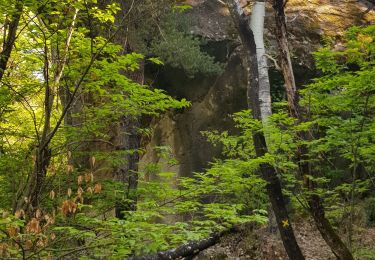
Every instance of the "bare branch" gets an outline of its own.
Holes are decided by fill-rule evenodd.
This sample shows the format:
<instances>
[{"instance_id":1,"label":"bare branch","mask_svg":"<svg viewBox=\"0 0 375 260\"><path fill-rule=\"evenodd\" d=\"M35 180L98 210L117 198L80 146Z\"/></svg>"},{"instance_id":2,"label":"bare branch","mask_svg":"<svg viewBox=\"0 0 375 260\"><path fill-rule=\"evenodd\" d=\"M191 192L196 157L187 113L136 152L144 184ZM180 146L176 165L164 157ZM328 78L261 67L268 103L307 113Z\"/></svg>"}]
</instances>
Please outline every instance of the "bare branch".
<instances>
[{"instance_id":1,"label":"bare branch","mask_svg":"<svg viewBox=\"0 0 375 260\"><path fill-rule=\"evenodd\" d=\"M269 60L273 61L273 62L275 66L276 70L281 71L281 68L278 64L277 60L271 56L267 54L265 54L263 55L269 59Z\"/></svg>"}]
</instances>

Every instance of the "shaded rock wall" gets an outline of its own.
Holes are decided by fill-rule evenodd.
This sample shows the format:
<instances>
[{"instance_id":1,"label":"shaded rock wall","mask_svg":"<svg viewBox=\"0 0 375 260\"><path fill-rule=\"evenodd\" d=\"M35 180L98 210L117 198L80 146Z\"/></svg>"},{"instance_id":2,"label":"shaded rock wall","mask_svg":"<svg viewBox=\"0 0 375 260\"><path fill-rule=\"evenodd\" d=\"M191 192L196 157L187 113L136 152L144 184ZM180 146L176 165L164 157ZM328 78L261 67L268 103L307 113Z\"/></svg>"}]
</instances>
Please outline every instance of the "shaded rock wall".
<instances>
[{"instance_id":1,"label":"shaded rock wall","mask_svg":"<svg viewBox=\"0 0 375 260\"><path fill-rule=\"evenodd\" d=\"M178 73L172 73L171 81L165 80L165 84L181 80L179 86L183 89L174 93L176 97L188 97L192 102L192 106L183 111L166 114L152 123L153 127L153 133L150 141L146 148L146 152L142 158L141 164L154 163L160 162L160 159L152 148L156 146L170 146L173 154L179 163L179 167L164 165L164 171L177 170L179 176L191 176L191 172L203 170L214 156L218 156L220 153L219 149L212 147L201 134L201 131L214 130L226 130L234 128L229 115L246 108L246 90L243 71L239 54L235 52L230 57L227 62L226 67L222 75L215 77L189 79L185 77L177 77ZM169 73L168 70L163 73Z\"/></svg>"}]
</instances>

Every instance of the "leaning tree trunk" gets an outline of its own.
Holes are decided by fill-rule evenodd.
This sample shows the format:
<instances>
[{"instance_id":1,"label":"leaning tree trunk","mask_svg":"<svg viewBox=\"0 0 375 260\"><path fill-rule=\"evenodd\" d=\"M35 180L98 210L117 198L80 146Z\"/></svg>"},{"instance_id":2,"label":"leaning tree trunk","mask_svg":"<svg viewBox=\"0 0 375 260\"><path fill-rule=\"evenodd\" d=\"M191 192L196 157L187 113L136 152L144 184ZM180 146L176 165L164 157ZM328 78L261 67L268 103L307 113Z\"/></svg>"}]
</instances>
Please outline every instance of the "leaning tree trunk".
<instances>
[{"instance_id":1,"label":"leaning tree trunk","mask_svg":"<svg viewBox=\"0 0 375 260\"><path fill-rule=\"evenodd\" d=\"M23 0L17 0L15 4L15 10L13 14L8 22L5 22L4 29L5 33L7 30L7 34L5 34L5 38L3 43L2 50L0 54L0 81L1 81L3 77L7 67L8 61L10 57L17 36L17 32L18 26L20 21L24 6Z\"/></svg>"},{"instance_id":2,"label":"leaning tree trunk","mask_svg":"<svg viewBox=\"0 0 375 260\"><path fill-rule=\"evenodd\" d=\"M267 145L268 151L270 148L270 134L267 125L268 117L272 115L271 94L270 88L270 84L267 61L265 48L264 41L264 31L265 9L265 1L256 1L253 6L250 21L250 26L252 30L254 35L254 39L256 46L257 57L259 77L259 98L261 115L264 132L265 140ZM274 213L271 208L268 209L269 219L269 229L271 232L276 229L276 224L274 220L275 218Z\"/></svg>"},{"instance_id":3,"label":"leaning tree trunk","mask_svg":"<svg viewBox=\"0 0 375 260\"><path fill-rule=\"evenodd\" d=\"M299 100L298 93L296 87L295 78L293 72L291 58L288 45L287 36L287 31L285 19L284 6L284 0L273 0L273 6L275 11L276 29L276 37L279 48L280 55L279 56L282 72L283 74L287 97L289 110L291 115L296 118L300 117L298 104Z\"/></svg>"},{"instance_id":4,"label":"leaning tree trunk","mask_svg":"<svg viewBox=\"0 0 375 260\"><path fill-rule=\"evenodd\" d=\"M274 0L273 5L275 11L276 29L276 35L280 53L280 59L282 71L284 78L286 91L288 100L288 104L291 116L295 117L301 122L303 121L301 109L298 103L299 98L296 86L287 38L287 32L284 8L285 4L283 0ZM316 193L309 196L308 201L309 209L317 227L323 238L330 247L335 256L339 259L346 260L351 260L353 257L350 251L337 234L326 217L322 200ZM303 162L300 166L301 175L314 175L308 162L308 153L307 148L303 145L298 152L300 157ZM308 178L303 178L307 180L305 184L307 188L314 192L316 184ZM299 132L298 137L303 140L311 140L311 133Z\"/></svg>"},{"instance_id":5,"label":"leaning tree trunk","mask_svg":"<svg viewBox=\"0 0 375 260\"><path fill-rule=\"evenodd\" d=\"M238 1L239 0L227 0L228 5L233 21L236 26L242 42L245 56L243 60L248 70L248 100L249 106L252 110L253 118L258 120L262 120L261 107L259 100L259 76L257 56L256 45L253 33L249 25L245 15ZM274 168L270 164L262 163L260 168L263 179L267 182L266 189L275 215L282 240L287 253L290 259L305 259L298 245L291 225L290 224L288 213L286 209L281 187L281 184ZM257 157L263 157L267 151L266 141L262 132L253 132L253 139Z\"/></svg>"}]
</instances>

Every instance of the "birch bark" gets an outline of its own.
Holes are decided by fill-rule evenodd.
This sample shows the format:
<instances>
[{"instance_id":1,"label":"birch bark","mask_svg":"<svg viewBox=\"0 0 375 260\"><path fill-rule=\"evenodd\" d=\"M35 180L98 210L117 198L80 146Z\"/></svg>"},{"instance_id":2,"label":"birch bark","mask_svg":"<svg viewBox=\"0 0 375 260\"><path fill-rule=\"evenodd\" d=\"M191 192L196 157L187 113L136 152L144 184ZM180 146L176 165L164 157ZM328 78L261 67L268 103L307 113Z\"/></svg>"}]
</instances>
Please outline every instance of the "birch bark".
<instances>
[{"instance_id":1,"label":"birch bark","mask_svg":"<svg viewBox=\"0 0 375 260\"><path fill-rule=\"evenodd\" d=\"M253 32L256 46L257 57L259 78L259 96L261 115L263 123L264 125L266 122L268 117L272 115L271 102L270 86L269 77L268 71L267 60L265 53L264 36L264 28L265 6L265 1L256 1L252 8L252 12L250 22L250 26Z\"/></svg>"}]
</instances>

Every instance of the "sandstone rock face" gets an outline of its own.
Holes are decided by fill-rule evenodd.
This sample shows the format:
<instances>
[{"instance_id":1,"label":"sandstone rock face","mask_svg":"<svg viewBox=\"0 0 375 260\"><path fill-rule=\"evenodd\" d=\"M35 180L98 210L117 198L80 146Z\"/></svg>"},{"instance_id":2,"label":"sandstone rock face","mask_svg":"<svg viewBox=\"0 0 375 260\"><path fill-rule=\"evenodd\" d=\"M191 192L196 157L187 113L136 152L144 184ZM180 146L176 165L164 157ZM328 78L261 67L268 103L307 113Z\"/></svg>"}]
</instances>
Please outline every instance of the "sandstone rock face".
<instances>
[{"instance_id":1,"label":"sandstone rock face","mask_svg":"<svg viewBox=\"0 0 375 260\"><path fill-rule=\"evenodd\" d=\"M214 130L222 130L235 131L229 115L246 108L246 95L245 76L241 61L240 44L230 19L228 11L221 0L189 0L194 7L188 14L193 23L192 33L207 39L207 48L217 59L225 64L225 68L222 74L215 77L202 76L198 75L192 79L179 70L166 68L154 79L158 88L163 88L172 95L179 98L186 98L192 102L191 107L181 111L166 114L160 118L154 120L152 124L153 133L140 163L141 169L150 163L160 163L164 171L175 171L180 176L192 176L193 172L202 171L214 157L220 157L220 149L214 147L201 135L201 131ZM324 37L328 36L339 42L344 30L353 25L361 25L375 22L375 13L368 1L344 0L289 0L286 11L290 45L296 67L296 74L297 82L301 86L309 80L308 71L313 70L313 60L310 53L320 47ZM268 54L277 58L277 47L274 30L272 7L268 6L265 35ZM171 166L151 147L156 146L169 146L173 155L180 164ZM252 11L250 6L247 11Z\"/></svg>"},{"instance_id":2,"label":"sandstone rock face","mask_svg":"<svg viewBox=\"0 0 375 260\"><path fill-rule=\"evenodd\" d=\"M228 60L224 71L221 75L216 77L195 79L181 78L181 84L178 86L184 89L176 94L188 96L192 103L191 107L181 112L166 114L153 122L153 132L151 140L146 148L146 152L142 158L141 163L141 168L148 163L161 163L164 171L176 171L179 176L191 176L192 172L200 171L204 169L212 158L220 154L219 149L215 148L202 136L201 131L214 130L226 130L234 128L229 115L246 108L246 90L243 71L240 58L238 53L233 53ZM171 147L172 155L176 158L179 163L178 167L169 165L158 156L156 151L151 148L157 146L167 146ZM189 89L191 84L195 84L192 89L200 89L185 94L184 90Z\"/></svg>"}]
</instances>

